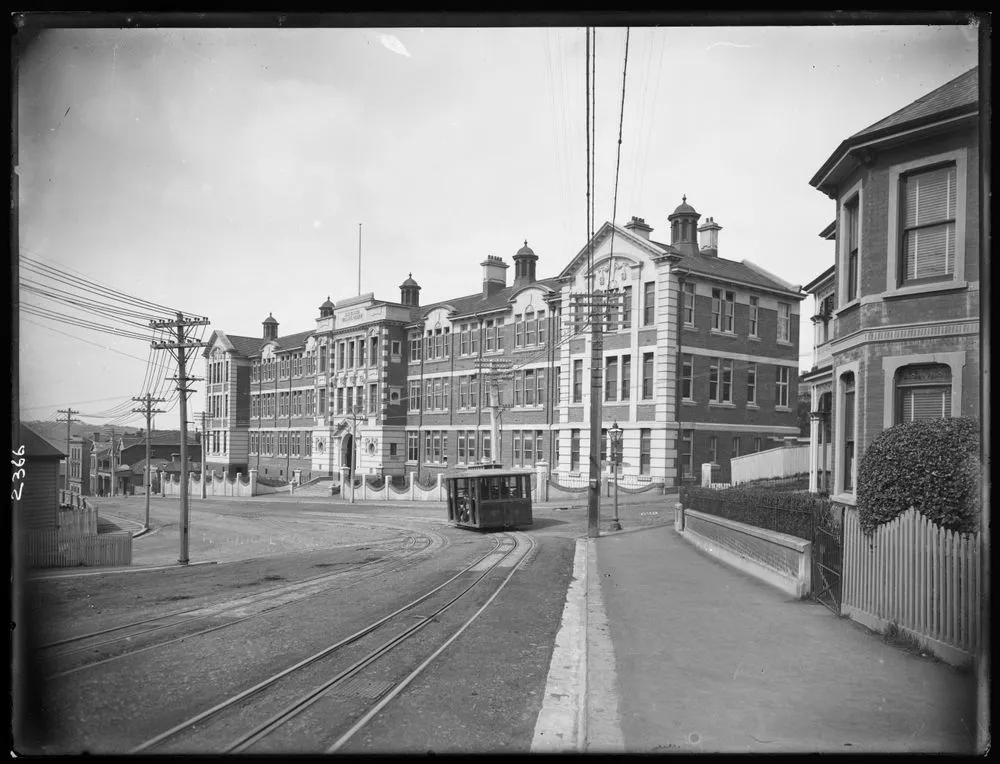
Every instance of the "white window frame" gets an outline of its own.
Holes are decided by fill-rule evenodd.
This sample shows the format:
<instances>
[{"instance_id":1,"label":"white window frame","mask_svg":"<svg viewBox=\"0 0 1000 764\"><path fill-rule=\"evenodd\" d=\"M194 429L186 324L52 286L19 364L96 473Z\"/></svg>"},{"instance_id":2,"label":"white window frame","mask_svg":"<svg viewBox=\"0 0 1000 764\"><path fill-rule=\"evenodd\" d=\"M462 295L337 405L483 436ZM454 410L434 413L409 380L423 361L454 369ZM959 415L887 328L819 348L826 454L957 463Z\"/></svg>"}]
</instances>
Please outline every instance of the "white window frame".
<instances>
[{"instance_id":1,"label":"white window frame","mask_svg":"<svg viewBox=\"0 0 1000 764\"><path fill-rule=\"evenodd\" d=\"M864 232L864 195L862 181L860 180L838 197L838 208L839 212L836 237L837 255L836 270L837 274L839 301L840 306L838 313L860 303L862 288L862 269L865 255ZM858 262L857 266L858 280L858 287L856 296L848 301L848 267L847 258L848 236L847 217L845 209L847 204L853 201L856 197L857 201L858 219Z\"/></svg>"},{"instance_id":2,"label":"white window frame","mask_svg":"<svg viewBox=\"0 0 1000 764\"><path fill-rule=\"evenodd\" d=\"M966 364L966 353L962 351L947 353L915 354L899 356L883 357L882 364L884 389L883 394L883 427L888 428L894 425L898 402L896 398L897 389L895 384L897 371L905 366L936 364L947 365L951 371L951 417L956 418L961 416L962 406L962 380L964 368Z\"/></svg>"},{"instance_id":3,"label":"white window frame","mask_svg":"<svg viewBox=\"0 0 1000 764\"><path fill-rule=\"evenodd\" d=\"M863 409L863 382L860 372L860 360L835 367L833 377L836 397L835 410L834 460L834 500L851 505L856 505L857 469L863 450L863 444L860 415ZM844 480L844 463L843 454L846 430L844 418L845 410L845 392L843 376L853 372L855 383L854 440L854 457L851 483L854 489L850 492L843 490Z\"/></svg>"},{"instance_id":4,"label":"white window frame","mask_svg":"<svg viewBox=\"0 0 1000 764\"><path fill-rule=\"evenodd\" d=\"M889 171L886 282L882 297L890 297L967 288L965 277L966 245L966 213L968 198L967 150L964 148L890 166ZM956 169L955 260L953 279L899 287L901 261L899 249L900 245L900 180L903 175L936 165L954 163Z\"/></svg>"}]
</instances>

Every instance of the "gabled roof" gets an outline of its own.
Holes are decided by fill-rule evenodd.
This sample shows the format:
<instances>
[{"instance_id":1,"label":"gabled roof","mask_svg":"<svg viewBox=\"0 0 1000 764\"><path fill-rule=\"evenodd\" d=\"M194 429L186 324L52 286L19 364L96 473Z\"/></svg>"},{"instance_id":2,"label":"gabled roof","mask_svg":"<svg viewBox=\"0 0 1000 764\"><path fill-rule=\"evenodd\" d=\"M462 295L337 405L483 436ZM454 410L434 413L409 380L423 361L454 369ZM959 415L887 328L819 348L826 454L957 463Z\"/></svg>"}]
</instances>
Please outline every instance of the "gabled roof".
<instances>
[{"instance_id":1,"label":"gabled roof","mask_svg":"<svg viewBox=\"0 0 1000 764\"><path fill-rule=\"evenodd\" d=\"M54 459L64 459L67 455L61 449L57 448L47 439L24 424L19 424L20 444L24 446L24 455L35 458Z\"/></svg>"},{"instance_id":2,"label":"gabled roof","mask_svg":"<svg viewBox=\"0 0 1000 764\"><path fill-rule=\"evenodd\" d=\"M835 272L835 265L832 265L818 276L802 287L804 291L812 293L812 291L833 277Z\"/></svg>"},{"instance_id":3,"label":"gabled roof","mask_svg":"<svg viewBox=\"0 0 1000 764\"><path fill-rule=\"evenodd\" d=\"M232 345L235 353L242 356L251 356L260 352L260 350L265 341L262 337L248 337L229 334L225 334Z\"/></svg>"}]
</instances>

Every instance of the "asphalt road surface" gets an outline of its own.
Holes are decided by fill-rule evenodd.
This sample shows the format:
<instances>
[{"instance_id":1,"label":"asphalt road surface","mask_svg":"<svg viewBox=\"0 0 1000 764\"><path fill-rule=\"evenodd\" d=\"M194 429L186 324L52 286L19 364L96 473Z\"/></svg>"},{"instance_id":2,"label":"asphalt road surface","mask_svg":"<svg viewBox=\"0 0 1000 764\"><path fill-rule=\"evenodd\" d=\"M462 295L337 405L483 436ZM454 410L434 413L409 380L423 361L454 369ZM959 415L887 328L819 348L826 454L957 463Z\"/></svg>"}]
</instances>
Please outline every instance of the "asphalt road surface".
<instances>
[{"instance_id":1,"label":"asphalt road surface","mask_svg":"<svg viewBox=\"0 0 1000 764\"><path fill-rule=\"evenodd\" d=\"M14 741L20 753L212 753L224 751L322 753L337 743L341 752L528 752L571 574L575 538L586 532L586 510L536 506L534 526L525 533L482 533L449 527L440 505L354 505L288 497L278 500L191 500L188 566L179 566L179 505L176 499L152 499L150 532L134 539L133 567L118 571L46 571L30 580L24 593L35 622L33 678L40 691L29 738ZM343 674L340 682L308 702L305 711L248 748L232 747L281 712ZM142 527L144 496L101 502L101 515L127 530ZM149 743L214 707L215 715L144 748ZM343 733L377 707L366 722L345 740ZM263 686L254 693L226 706L235 696Z\"/></svg>"}]
</instances>

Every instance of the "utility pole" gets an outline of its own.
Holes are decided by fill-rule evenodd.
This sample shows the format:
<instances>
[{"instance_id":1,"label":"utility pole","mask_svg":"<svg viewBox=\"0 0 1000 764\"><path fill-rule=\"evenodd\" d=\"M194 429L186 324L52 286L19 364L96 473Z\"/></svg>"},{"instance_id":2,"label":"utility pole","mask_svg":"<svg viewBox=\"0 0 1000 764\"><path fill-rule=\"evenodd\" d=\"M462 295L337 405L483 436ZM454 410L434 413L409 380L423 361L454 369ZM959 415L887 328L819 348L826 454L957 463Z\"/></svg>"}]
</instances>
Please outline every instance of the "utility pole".
<instances>
[{"instance_id":1,"label":"utility pole","mask_svg":"<svg viewBox=\"0 0 1000 764\"><path fill-rule=\"evenodd\" d=\"M203 409L201 413L201 437L200 441L201 463L201 498L206 499L206 440L207 436L206 423L206 413Z\"/></svg>"},{"instance_id":2,"label":"utility pole","mask_svg":"<svg viewBox=\"0 0 1000 764\"><path fill-rule=\"evenodd\" d=\"M498 456L501 452L499 424L499 417L502 407L500 393L500 382L510 377L512 361L503 359L479 359L479 366L480 373L484 379L489 396L490 432L491 436L490 447L490 463L499 464L503 462Z\"/></svg>"},{"instance_id":3,"label":"utility pole","mask_svg":"<svg viewBox=\"0 0 1000 764\"><path fill-rule=\"evenodd\" d=\"M597 296L593 290L593 273L589 277L591 287L588 294L591 329L591 374L589 479L588 502L588 537L594 538L600 535L599 521L600 513L600 460L601 438L603 342L602 329L599 318L600 314L596 301Z\"/></svg>"},{"instance_id":4,"label":"utility pole","mask_svg":"<svg viewBox=\"0 0 1000 764\"><path fill-rule=\"evenodd\" d=\"M112 427L109 453L110 465L110 494L112 498L116 495L117 482L116 477L115 452L115 441L116 435L114 426Z\"/></svg>"},{"instance_id":5,"label":"utility pole","mask_svg":"<svg viewBox=\"0 0 1000 764\"><path fill-rule=\"evenodd\" d=\"M165 402L166 399L154 398L148 393L143 397L132 397L133 401L143 404L142 408L132 409L134 413L143 413L146 419L145 458L146 470L145 515L144 529L149 530L151 484L150 447L151 422L153 413L163 413L158 409L153 409L153 403Z\"/></svg>"},{"instance_id":6,"label":"utility pole","mask_svg":"<svg viewBox=\"0 0 1000 764\"><path fill-rule=\"evenodd\" d=\"M175 357L178 363L178 375L173 378L178 384L180 411L180 445L181 473L180 510L180 554L178 562L183 565L188 564L189 509L187 455L187 397L193 390L189 389L187 383L191 381L196 381L200 378L186 376L187 351L202 347L207 347L208 343L187 339L185 335L185 329L191 326L208 325L208 318L185 318L181 312L176 312L176 319L168 321L151 321L150 326L155 329L173 329L176 333L176 342L161 341L150 343L154 349L176 350Z\"/></svg>"},{"instance_id":7,"label":"utility pole","mask_svg":"<svg viewBox=\"0 0 1000 764\"><path fill-rule=\"evenodd\" d=\"M66 410L57 410L57 413L61 413L66 414L66 424L67 428L66 443L66 450L67 448L66 459L65 490L68 492L70 491L70 476L71 458L70 451L71 429L71 425L74 421L78 423L82 420L77 419L73 419L72 415L81 412L69 408Z\"/></svg>"},{"instance_id":8,"label":"utility pole","mask_svg":"<svg viewBox=\"0 0 1000 764\"><path fill-rule=\"evenodd\" d=\"M360 297L361 291L361 233L362 225L363 224L359 223L359 234L358 257L358 294Z\"/></svg>"}]
</instances>

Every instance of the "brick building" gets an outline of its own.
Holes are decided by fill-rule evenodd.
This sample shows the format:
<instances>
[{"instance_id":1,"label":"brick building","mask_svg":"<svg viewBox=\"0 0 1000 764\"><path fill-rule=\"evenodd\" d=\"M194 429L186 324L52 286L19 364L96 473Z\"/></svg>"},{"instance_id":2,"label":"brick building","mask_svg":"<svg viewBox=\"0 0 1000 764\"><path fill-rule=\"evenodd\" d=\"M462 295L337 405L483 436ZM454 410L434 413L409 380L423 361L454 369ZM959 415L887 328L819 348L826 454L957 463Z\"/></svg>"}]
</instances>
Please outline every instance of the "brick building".
<instances>
[{"instance_id":1,"label":"brick building","mask_svg":"<svg viewBox=\"0 0 1000 764\"><path fill-rule=\"evenodd\" d=\"M591 336L586 293L591 275L596 292L615 296L600 317L603 349L601 359L602 431L616 422L623 428L623 474L638 483L675 484L679 452L684 470L695 475L706 460L718 463L726 480L731 456L767 448L796 433L799 289L748 261L719 257L718 226L711 217L699 226L700 214L684 201L669 217L670 244L651 239L652 227L637 217L622 227L607 222L555 277L536 279L537 256L526 242L513 256L513 281L507 284L508 263L496 255L485 258L480 290L421 307L418 283L409 276L400 287L400 302L377 301L372 294L321 305L314 330L281 336L273 315L265 319L260 339L214 332L206 349L208 467L232 472L253 468L262 476L305 479L338 473L355 459L359 473L430 477L450 466L497 460L508 466L546 465L559 480L586 474L589 454ZM678 323L683 326L681 353L677 349ZM600 459L605 462L608 439L604 434Z\"/></svg>"},{"instance_id":2,"label":"brick building","mask_svg":"<svg viewBox=\"0 0 1000 764\"><path fill-rule=\"evenodd\" d=\"M93 495L91 484L91 464L94 444L94 440L83 436L73 436L69 442L69 455L68 459L69 481L69 490L77 495L88 496Z\"/></svg>"},{"instance_id":3,"label":"brick building","mask_svg":"<svg viewBox=\"0 0 1000 764\"><path fill-rule=\"evenodd\" d=\"M820 276L809 289L829 307L816 313L832 327L823 343L816 342L817 364L811 381L817 424L827 415L832 423L833 476L830 491L838 501L854 504L858 462L867 445L881 430L898 422L924 418L979 415L979 254L980 186L978 69L973 69L845 140L814 175L810 184L836 201L835 264L831 277Z\"/></svg>"}]
</instances>

